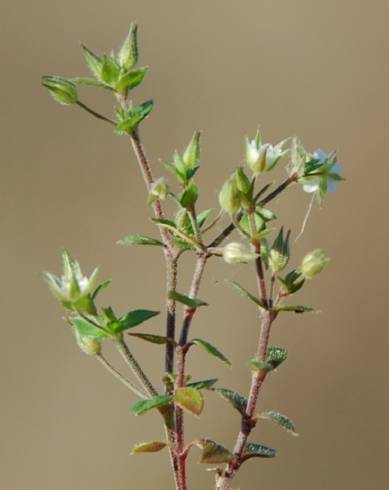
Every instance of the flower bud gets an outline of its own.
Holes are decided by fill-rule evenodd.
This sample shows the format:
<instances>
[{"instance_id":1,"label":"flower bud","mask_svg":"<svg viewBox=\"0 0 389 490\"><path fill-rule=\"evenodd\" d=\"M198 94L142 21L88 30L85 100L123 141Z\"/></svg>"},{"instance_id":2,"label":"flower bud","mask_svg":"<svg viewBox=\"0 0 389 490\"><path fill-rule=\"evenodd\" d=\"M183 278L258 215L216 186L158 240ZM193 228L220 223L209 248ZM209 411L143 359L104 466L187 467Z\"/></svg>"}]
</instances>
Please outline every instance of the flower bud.
<instances>
[{"instance_id":1,"label":"flower bud","mask_svg":"<svg viewBox=\"0 0 389 490\"><path fill-rule=\"evenodd\" d=\"M235 172L235 178L238 190L244 194L246 195L246 194L250 193L252 187L250 181L244 172L244 171L242 167L238 167Z\"/></svg>"},{"instance_id":2,"label":"flower bud","mask_svg":"<svg viewBox=\"0 0 389 490\"><path fill-rule=\"evenodd\" d=\"M84 336L80 335L78 331L74 328L74 332L76 339L77 343L79 347L85 354L90 355L95 355L100 353L101 351L101 342L100 340L93 337Z\"/></svg>"},{"instance_id":3,"label":"flower bud","mask_svg":"<svg viewBox=\"0 0 389 490\"><path fill-rule=\"evenodd\" d=\"M137 31L137 25L133 23L130 26L129 32L118 54L118 59L120 66L127 70L132 69L136 64L138 60L138 54Z\"/></svg>"},{"instance_id":4,"label":"flower bud","mask_svg":"<svg viewBox=\"0 0 389 490\"><path fill-rule=\"evenodd\" d=\"M284 239L283 233L283 229L282 227L275 240L273 245L269 252L268 261L270 267L273 272L281 272L286 266L289 260L289 244L290 230Z\"/></svg>"},{"instance_id":5,"label":"flower bud","mask_svg":"<svg viewBox=\"0 0 389 490\"><path fill-rule=\"evenodd\" d=\"M228 264L232 264L245 263L256 258L257 254L248 249L244 244L237 242L231 242L223 248L223 258Z\"/></svg>"},{"instance_id":6,"label":"flower bud","mask_svg":"<svg viewBox=\"0 0 389 490\"><path fill-rule=\"evenodd\" d=\"M306 279L311 279L322 271L327 264L331 260L325 255L322 249L317 249L307 254L305 257L304 257L300 267L301 272Z\"/></svg>"},{"instance_id":7,"label":"flower bud","mask_svg":"<svg viewBox=\"0 0 389 490\"><path fill-rule=\"evenodd\" d=\"M43 76L42 79L42 85L47 88L51 96L58 102L63 105L72 105L78 103L78 95L77 86L71 81L61 77L57 76Z\"/></svg>"},{"instance_id":8,"label":"flower bud","mask_svg":"<svg viewBox=\"0 0 389 490\"><path fill-rule=\"evenodd\" d=\"M152 183L152 184L150 188L148 200L148 203L151 204L157 200L165 200L167 196L169 190L168 188L168 184L165 178L161 177Z\"/></svg>"},{"instance_id":9,"label":"flower bud","mask_svg":"<svg viewBox=\"0 0 389 490\"><path fill-rule=\"evenodd\" d=\"M239 191L234 177L230 177L223 185L221 190L219 194L219 202L222 209L228 213L232 215L236 214L239 210L241 206L241 194Z\"/></svg>"},{"instance_id":10,"label":"flower bud","mask_svg":"<svg viewBox=\"0 0 389 490\"><path fill-rule=\"evenodd\" d=\"M192 139L183 153L182 160L187 170L188 169L193 169L199 166L200 162L200 141L201 133L197 130L193 135Z\"/></svg>"}]
</instances>

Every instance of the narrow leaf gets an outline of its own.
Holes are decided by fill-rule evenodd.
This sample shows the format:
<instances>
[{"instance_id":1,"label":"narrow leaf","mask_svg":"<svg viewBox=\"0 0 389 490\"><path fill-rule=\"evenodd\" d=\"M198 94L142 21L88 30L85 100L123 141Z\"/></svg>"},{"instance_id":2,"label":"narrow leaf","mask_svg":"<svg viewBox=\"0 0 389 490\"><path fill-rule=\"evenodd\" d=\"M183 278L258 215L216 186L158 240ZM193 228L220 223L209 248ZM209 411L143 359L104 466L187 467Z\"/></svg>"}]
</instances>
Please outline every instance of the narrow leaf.
<instances>
[{"instance_id":1,"label":"narrow leaf","mask_svg":"<svg viewBox=\"0 0 389 490\"><path fill-rule=\"evenodd\" d=\"M110 280L108 280L97 286L97 287L94 292L93 292L91 296L91 297L93 301L102 290L107 288L109 286L110 282Z\"/></svg>"},{"instance_id":2,"label":"narrow leaf","mask_svg":"<svg viewBox=\"0 0 389 490\"><path fill-rule=\"evenodd\" d=\"M313 308L302 305L277 305L273 307L274 311L279 311L277 312L286 311L298 313L312 312L316 312L317 311Z\"/></svg>"},{"instance_id":3,"label":"narrow leaf","mask_svg":"<svg viewBox=\"0 0 389 490\"><path fill-rule=\"evenodd\" d=\"M172 300L175 300L191 308L195 309L198 307L203 306L207 306L208 304L202 300L193 298L190 298L187 296L172 290L168 292L168 298Z\"/></svg>"},{"instance_id":4,"label":"narrow leaf","mask_svg":"<svg viewBox=\"0 0 389 490\"><path fill-rule=\"evenodd\" d=\"M152 334L138 333L130 333L129 335L146 341L151 343L158 344L165 344L169 343L176 344L176 342L171 338L169 338L165 336L156 335Z\"/></svg>"},{"instance_id":5,"label":"narrow leaf","mask_svg":"<svg viewBox=\"0 0 389 490\"><path fill-rule=\"evenodd\" d=\"M245 451L243 456L243 460L246 460L252 458L271 458L276 456L276 451L273 449L263 445L254 443L248 443L245 448Z\"/></svg>"},{"instance_id":6,"label":"narrow leaf","mask_svg":"<svg viewBox=\"0 0 389 490\"><path fill-rule=\"evenodd\" d=\"M230 462L235 458L232 452L223 446L210 439L202 439L199 444L203 449L200 461L200 463L213 464L228 463Z\"/></svg>"},{"instance_id":7,"label":"narrow leaf","mask_svg":"<svg viewBox=\"0 0 389 490\"><path fill-rule=\"evenodd\" d=\"M268 420L272 421L276 423L286 430L288 432L295 436L299 435L296 431L294 423L286 416L278 412L274 411L267 411L260 414L259 413L259 418L261 419Z\"/></svg>"},{"instance_id":8,"label":"narrow leaf","mask_svg":"<svg viewBox=\"0 0 389 490\"><path fill-rule=\"evenodd\" d=\"M125 315L119 319L117 332L121 332L128 329L133 328L147 320L159 314L159 312L157 311L139 309L135 310L129 312Z\"/></svg>"},{"instance_id":9,"label":"narrow leaf","mask_svg":"<svg viewBox=\"0 0 389 490\"><path fill-rule=\"evenodd\" d=\"M131 452L132 456L133 454L146 453L152 453L157 452L161 450L165 447L166 447L166 443L165 442L157 441L149 441L145 442L142 442L137 444L132 448Z\"/></svg>"},{"instance_id":10,"label":"narrow leaf","mask_svg":"<svg viewBox=\"0 0 389 490\"><path fill-rule=\"evenodd\" d=\"M157 408L163 407L169 404L172 400L172 395L159 395L152 399L148 399L140 400L133 405L132 404L131 411L136 415L142 415L146 413L152 409Z\"/></svg>"},{"instance_id":11,"label":"narrow leaf","mask_svg":"<svg viewBox=\"0 0 389 490\"><path fill-rule=\"evenodd\" d=\"M133 70L129 71L120 77L118 81L115 86L115 87L119 92L124 93L135 88L137 86L142 82L146 74L148 69L147 67L142 67L144 68L140 68Z\"/></svg>"},{"instance_id":12,"label":"narrow leaf","mask_svg":"<svg viewBox=\"0 0 389 490\"><path fill-rule=\"evenodd\" d=\"M212 213L214 210L215 209L211 208L203 211L198 214L197 215L196 217L198 226L201 228L204 224L208 218Z\"/></svg>"},{"instance_id":13,"label":"narrow leaf","mask_svg":"<svg viewBox=\"0 0 389 490\"><path fill-rule=\"evenodd\" d=\"M201 347L207 352L217 358L229 365L231 365L230 361L214 346L206 341L205 341L201 339L193 339L191 342Z\"/></svg>"},{"instance_id":14,"label":"narrow leaf","mask_svg":"<svg viewBox=\"0 0 389 490\"><path fill-rule=\"evenodd\" d=\"M267 355L266 362L270 364L271 365L273 369L275 369L283 362L287 359L287 350L283 348L274 346L270 346L267 351Z\"/></svg>"},{"instance_id":15,"label":"narrow leaf","mask_svg":"<svg viewBox=\"0 0 389 490\"><path fill-rule=\"evenodd\" d=\"M203 396L200 391L192 387L184 387L182 388L176 388L174 395L174 399L177 405L194 415L199 416L203 410L204 404L204 400Z\"/></svg>"},{"instance_id":16,"label":"narrow leaf","mask_svg":"<svg viewBox=\"0 0 389 490\"><path fill-rule=\"evenodd\" d=\"M214 390L215 391L223 398L228 401L231 405L243 415L245 414L248 402L247 399L238 393L232 390L223 388L219 388Z\"/></svg>"},{"instance_id":17,"label":"narrow leaf","mask_svg":"<svg viewBox=\"0 0 389 490\"><path fill-rule=\"evenodd\" d=\"M94 76L99 80L101 80L102 66L102 59L98 56L96 55L90 50L85 46L82 46L83 54L83 55L88 66Z\"/></svg>"},{"instance_id":18,"label":"narrow leaf","mask_svg":"<svg viewBox=\"0 0 389 490\"><path fill-rule=\"evenodd\" d=\"M215 379L211 379L193 382L187 384L186 387L189 387L194 388L198 390L203 389L208 389L212 387L218 380L217 378L213 378Z\"/></svg>"},{"instance_id":19,"label":"narrow leaf","mask_svg":"<svg viewBox=\"0 0 389 490\"><path fill-rule=\"evenodd\" d=\"M252 294L238 283L234 281L231 281L231 283L242 295L246 297L252 301L258 306L263 309L265 306L263 302L258 298Z\"/></svg>"},{"instance_id":20,"label":"narrow leaf","mask_svg":"<svg viewBox=\"0 0 389 490\"><path fill-rule=\"evenodd\" d=\"M118 244L127 246L138 245L164 246L162 242L156 239L147 236L141 235L128 235L122 239L117 242Z\"/></svg>"}]
</instances>

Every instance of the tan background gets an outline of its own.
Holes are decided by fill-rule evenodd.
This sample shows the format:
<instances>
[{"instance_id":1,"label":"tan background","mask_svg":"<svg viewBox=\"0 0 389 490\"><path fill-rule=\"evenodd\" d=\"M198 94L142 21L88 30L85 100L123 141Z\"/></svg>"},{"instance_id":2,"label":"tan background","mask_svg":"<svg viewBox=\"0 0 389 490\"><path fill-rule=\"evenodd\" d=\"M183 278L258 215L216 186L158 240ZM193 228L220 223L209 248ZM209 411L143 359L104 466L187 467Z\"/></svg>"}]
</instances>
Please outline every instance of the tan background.
<instances>
[{"instance_id":1,"label":"tan background","mask_svg":"<svg viewBox=\"0 0 389 490\"><path fill-rule=\"evenodd\" d=\"M0 486L3 490L172 489L166 454L130 458L129 449L138 440L163 437L157 414L136 419L128 414L133 398L92 360L80 353L61 318L62 310L49 295L40 277L41 270L60 271L59 253L64 245L78 257L86 271L101 263L101 277L114 279L104 298L122 312L131 307L162 308L162 265L158 250L129 250L114 245L117 239L130 232L152 232L142 183L125 138L114 135L110 128L76 109L57 106L39 85L39 76L48 72L72 76L87 73L79 49L80 40L99 52L119 46L131 20L139 21L142 61L152 69L136 100L153 97L156 101L155 113L144 126L143 135L151 159L169 158L175 148L182 148L196 127L204 131L203 167L198 179L203 187L201 205L215 205L219 185L242 156L242 136L261 125L267 140L275 142L294 133L300 135L308 148L338 149L347 180L338 193L329 196L323 210L314 209L306 234L293 250L296 263L307 250L321 246L334 258L328 270L302 293L299 300L321 308L321 316L283 317L274 330L273 343L288 347L291 357L265 387L262 407L286 412L295 420L302 437L294 439L269 423L255 432L254 439L278 448L278 459L248 463L235 485L245 489L384 490L387 486L388 427L387 354L389 337L386 317L387 269L388 91L389 87L387 1L248 1L61 1L12 2L3 0L0 7L1 41L1 215L2 304ZM218 375L222 385L246 391L249 375L245 362L253 351L256 328L255 310L223 283L226 276L255 287L250 267L229 267L213 261L200 295L212 305L200 312L193 327L195 335L213 340L234 362L231 372L201 352L192 353L188 369L197 377ZM235 412L210 393L203 419L188 422L190 436L209 436L231 446L239 423ZM309 198L296 186L275 206L283 222L299 229ZM133 344L138 355L146 358L151 374L157 379L163 358L157 346ZM194 453L190 473L191 488L212 488L211 477L196 463ZM108 114L112 101L90 89L83 99ZM163 332L158 320L150 322L150 331ZM186 291L189 277L185 276L179 286Z\"/></svg>"}]
</instances>

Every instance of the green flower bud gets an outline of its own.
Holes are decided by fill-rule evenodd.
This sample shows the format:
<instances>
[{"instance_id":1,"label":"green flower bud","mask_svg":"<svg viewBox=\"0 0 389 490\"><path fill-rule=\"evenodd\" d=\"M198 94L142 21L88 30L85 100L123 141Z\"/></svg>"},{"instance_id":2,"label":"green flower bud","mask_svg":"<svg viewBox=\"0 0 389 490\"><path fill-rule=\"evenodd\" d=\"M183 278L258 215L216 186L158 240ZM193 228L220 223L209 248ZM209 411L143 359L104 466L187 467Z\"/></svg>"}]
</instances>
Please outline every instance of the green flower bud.
<instances>
[{"instance_id":1,"label":"green flower bud","mask_svg":"<svg viewBox=\"0 0 389 490\"><path fill-rule=\"evenodd\" d=\"M133 23L130 26L129 32L118 54L118 59L120 66L124 68L126 71L132 69L136 64L138 60L138 53L137 30L137 25Z\"/></svg>"},{"instance_id":2,"label":"green flower bud","mask_svg":"<svg viewBox=\"0 0 389 490\"><path fill-rule=\"evenodd\" d=\"M90 355L96 355L100 353L101 351L101 342L100 340L93 337L89 337L80 335L78 331L74 328L74 332L76 339L77 343L79 347L85 354Z\"/></svg>"},{"instance_id":3,"label":"green flower bud","mask_svg":"<svg viewBox=\"0 0 389 490\"><path fill-rule=\"evenodd\" d=\"M241 194L237 186L236 181L234 177L230 177L223 185L221 190L219 194L219 202L222 209L228 213L232 215L236 214L239 210L241 206Z\"/></svg>"},{"instance_id":4,"label":"green flower bud","mask_svg":"<svg viewBox=\"0 0 389 490\"><path fill-rule=\"evenodd\" d=\"M301 272L306 279L311 279L322 271L331 259L327 258L324 253L322 249L317 249L307 254L305 257L304 257L300 267Z\"/></svg>"},{"instance_id":5,"label":"green flower bud","mask_svg":"<svg viewBox=\"0 0 389 490\"><path fill-rule=\"evenodd\" d=\"M193 136L189 144L183 153L182 160L187 170L188 169L193 169L199 166L200 162L200 141L201 133L197 130L193 135Z\"/></svg>"},{"instance_id":6,"label":"green flower bud","mask_svg":"<svg viewBox=\"0 0 389 490\"><path fill-rule=\"evenodd\" d=\"M58 102L63 105L72 105L78 103L78 95L77 86L71 81L61 77L55 76L42 76L42 85L47 88L51 96Z\"/></svg>"},{"instance_id":7,"label":"green flower bud","mask_svg":"<svg viewBox=\"0 0 389 490\"><path fill-rule=\"evenodd\" d=\"M235 172L235 178L237 186L237 187L242 193L246 195L249 194L252 188L250 180L248 178L244 172L243 168L242 167L238 167Z\"/></svg>"},{"instance_id":8,"label":"green flower bud","mask_svg":"<svg viewBox=\"0 0 389 490\"><path fill-rule=\"evenodd\" d=\"M151 185L149 193L148 201L149 205L157 200L165 200L167 196L169 191L168 184L165 178L164 177L160 177Z\"/></svg>"},{"instance_id":9,"label":"green flower bud","mask_svg":"<svg viewBox=\"0 0 389 490\"><path fill-rule=\"evenodd\" d=\"M290 231L288 231L286 236L284 239L283 233L283 229L282 227L274 242L272 247L269 252L268 261L270 267L273 272L281 272L286 266L289 260L289 243Z\"/></svg>"},{"instance_id":10,"label":"green flower bud","mask_svg":"<svg viewBox=\"0 0 389 490\"><path fill-rule=\"evenodd\" d=\"M229 264L247 263L249 261L254 260L258 255L248 249L244 244L237 242L231 242L223 248L223 257L225 261Z\"/></svg>"},{"instance_id":11,"label":"green flower bud","mask_svg":"<svg viewBox=\"0 0 389 490\"><path fill-rule=\"evenodd\" d=\"M179 209L175 216L175 217L174 221L177 228L181 231L186 231L190 225L190 219L187 210L184 208L180 208L182 209Z\"/></svg>"}]
</instances>

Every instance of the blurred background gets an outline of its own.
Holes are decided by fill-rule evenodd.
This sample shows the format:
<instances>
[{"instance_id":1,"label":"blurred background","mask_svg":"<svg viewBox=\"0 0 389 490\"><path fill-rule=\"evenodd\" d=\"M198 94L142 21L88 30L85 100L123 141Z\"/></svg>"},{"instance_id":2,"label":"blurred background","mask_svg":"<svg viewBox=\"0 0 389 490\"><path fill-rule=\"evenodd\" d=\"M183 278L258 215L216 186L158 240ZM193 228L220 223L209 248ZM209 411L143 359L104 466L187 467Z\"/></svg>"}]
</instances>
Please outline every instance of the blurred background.
<instances>
[{"instance_id":1,"label":"blurred background","mask_svg":"<svg viewBox=\"0 0 389 490\"><path fill-rule=\"evenodd\" d=\"M265 385L261 407L287 413L295 422L301 437L294 438L267 422L254 431L253 440L278 448L276 459L248 462L234 484L242 490L308 489L323 490L387 488L388 421L389 397L388 391L387 260L387 149L389 120L388 1L330 0L153 1L135 0L108 2L86 0L20 2L2 1L0 7L1 99L1 171L0 190L2 309L0 487L8 490L173 489L166 454L129 456L134 443L164 436L157 413L136 419L128 413L134 398L93 360L80 352L62 318L63 311L48 292L41 278L41 270L60 271L60 252L65 246L78 258L87 273L100 264L100 279L113 279L102 299L120 312L136 307L163 308L163 262L158 250L119 247L115 241L131 232L155 235L141 178L126 138L113 134L111 128L76 108L58 106L40 85L41 74L88 75L79 48L80 41L98 53L119 47L133 19L140 25L141 63L152 67L142 88L134 94L138 102L154 97L156 108L141 132L156 175L164 172L157 158L169 159L175 148L182 150L196 128L203 130L203 163L198 179L202 190L200 207L217 207L217 194L223 180L243 157L243 135L253 135L259 125L266 140L275 143L288 136L298 134L308 149L337 150L347 179L335 194L328 195L323 209L313 208L304 237L292 248L295 265L308 250L322 246L332 258L329 268L299 294L299 302L320 308L321 315L285 315L276 322L271 343L288 348L290 358ZM191 353L188 368L194 379L217 376L221 385L247 393L250 374L245 362L253 353L258 328L255 308L226 285L225 278L237 280L253 290L255 282L250 266L231 266L212 260L199 295L211 304L197 315L191 333L214 343L233 361L231 370L199 351ZM238 416L231 407L210 392L202 419L187 418L188 438L206 436L232 447L239 426ZM273 207L282 222L291 225L296 236L311 198L295 185ZM157 383L163 363L161 347L133 342L133 350L145 363ZM205 472L194 449L191 459L190 488L213 488L212 475ZM107 115L112 113L112 99L92 88L84 91L82 100ZM179 290L187 291L194 259L188 256L183 263ZM163 332L160 319L153 319L143 331Z\"/></svg>"}]
</instances>

